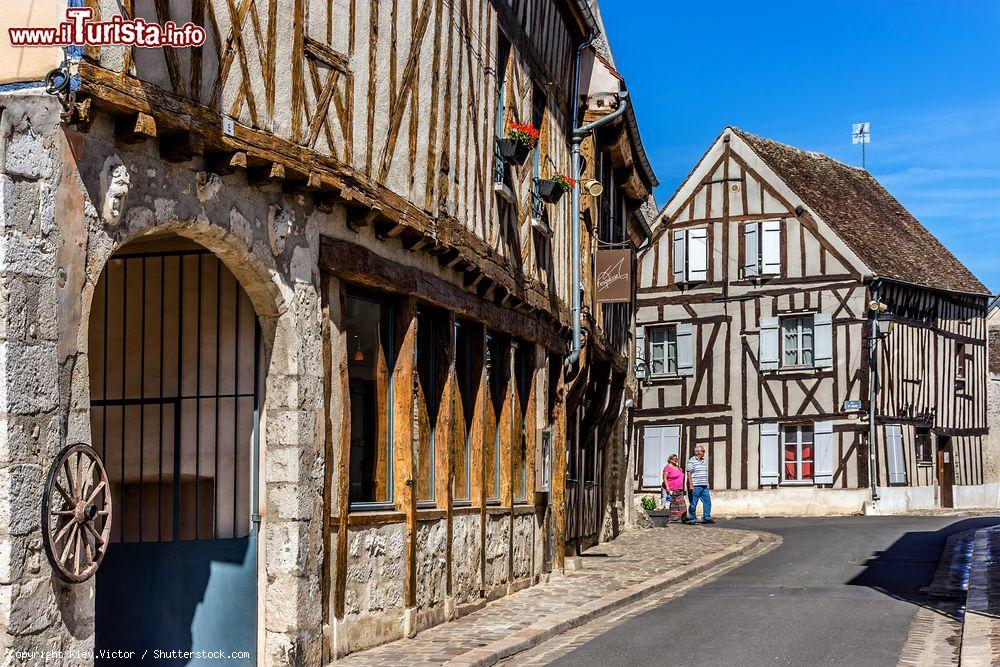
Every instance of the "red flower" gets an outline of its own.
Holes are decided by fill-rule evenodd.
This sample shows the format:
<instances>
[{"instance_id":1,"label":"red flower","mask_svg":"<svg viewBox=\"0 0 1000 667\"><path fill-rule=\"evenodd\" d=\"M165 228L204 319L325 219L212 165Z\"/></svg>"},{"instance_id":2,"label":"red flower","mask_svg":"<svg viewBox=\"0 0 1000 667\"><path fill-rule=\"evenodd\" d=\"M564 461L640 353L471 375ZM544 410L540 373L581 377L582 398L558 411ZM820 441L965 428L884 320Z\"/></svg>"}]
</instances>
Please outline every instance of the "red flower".
<instances>
[{"instance_id":1,"label":"red flower","mask_svg":"<svg viewBox=\"0 0 1000 667\"><path fill-rule=\"evenodd\" d=\"M513 121L508 121L507 126L507 133L509 138L514 139L532 148L536 145L539 137L540 131L530 123L519 124Z\"/></svg>"},{"instance_id":2,"label":"red flower","mask_svg":"<svg viewBox=\"0 0 1000 667\"><path fill-rule=\"evenodd\" d=\"M568 192L575 188L576 184L575 180L571 177L560 174L555 174L552 179L558 183L564 190Z\"/></svg>"}]
</instances>

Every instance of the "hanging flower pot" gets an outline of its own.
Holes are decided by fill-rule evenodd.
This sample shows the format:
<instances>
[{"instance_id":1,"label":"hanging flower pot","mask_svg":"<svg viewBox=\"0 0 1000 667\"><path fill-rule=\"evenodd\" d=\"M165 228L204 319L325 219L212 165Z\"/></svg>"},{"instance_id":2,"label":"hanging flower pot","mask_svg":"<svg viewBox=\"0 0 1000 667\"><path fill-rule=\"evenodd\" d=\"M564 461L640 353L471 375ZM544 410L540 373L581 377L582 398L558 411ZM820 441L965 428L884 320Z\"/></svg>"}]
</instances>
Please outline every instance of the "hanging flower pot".
<instances>
[{"instance_id":1,"label":"hanging flower pot","mask_svg":"<svg viewBox=\"0 0 1000 667\"><path fill-rule=\"evenodd\" d=\"M536 179L537 190L540 198L547 203L554 204L560 200L563 194L570 191L575 187L575 183L574 179L557 173L552 179Z\"/></svg>"},{"instance_id":2,"label":"hanging flower pot","mask_svg":"<svg viewBox=\"0 0 1000 667\"><path fill-rule=\"evenodd\" d=\"M530 152L537 144L540 131L530 123L520 124L513 121L507 121L507 137L498 139L496 150L499 157L510 164L523 166Z\"/></svg>"},{"instance_id":3,"label":"hanging flower pot","mask_svg":"<svg viewBox=\"0 0 1000 667\"><path fill-rule=\"evenodd\" d=\"M518 166L523 166L531 152L531 148L519 140L510 138L498 138L496 141L496 155L506 163Z\"/></svg>"}]
</instances>

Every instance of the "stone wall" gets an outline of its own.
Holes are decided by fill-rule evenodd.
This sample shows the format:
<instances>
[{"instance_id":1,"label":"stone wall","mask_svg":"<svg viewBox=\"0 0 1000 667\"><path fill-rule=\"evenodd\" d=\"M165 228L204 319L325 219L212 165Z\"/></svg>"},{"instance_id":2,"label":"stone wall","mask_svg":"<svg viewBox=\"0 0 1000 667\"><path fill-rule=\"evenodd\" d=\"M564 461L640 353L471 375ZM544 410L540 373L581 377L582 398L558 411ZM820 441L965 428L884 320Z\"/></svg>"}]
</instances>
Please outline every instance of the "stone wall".
<instances>
[{"instance_id":1,"label":"stone wall","mask_svg":"<svg viewBox=\"0 0 1000 667\"><path fill-rule=\"evenodd\" d=\"M345 612L342 625L344 636L338 636L338 648L348 652L372 646L402 637L404 629L403 618L405 606L404 590L406 530L403 524L390 524L385 526L349 528L348 533L348 562L345 595Z\"/></svg>"},{"instance_id":2,"label":"stone wall","mask_svg":"<svg viewBox=\"0 0 1000 667\"><path fill-rule=\"evenodd\" d=\"M983 456L983 482L989 484L995 484L1000 483L1000 307L994 307L987 317L988 334L987 355L988 359L986 387L987 391L987 425L989 429L989 433L984 443Z\"/></svg>"},{"instance_id":3,"label":"stone wall","mask_svg":"<svg viewBox=\"0 0 1000 667\"><path fill-rule=\"evenodd\" d=\"M279 187L249 188L240 174L221 178L205 173L198 161L174 166L161 161L155 144L127 146L114 141L111 120L100 115L86 135L59 125L59 101L33 90L0 94L0 186L4 214L0 256L0 484L0 646L24 649L90 649L94 642L94 583L64 586L52 574L41 547L39 514L42 480L61 445L90 441L87 323L94 290L106 261L121 245L155 231L169 231L194 240L219 256L245 288L261 320L268 360L263 421L261 563L260 655L264 661L279 664L319 664L321 657L320 567L322 562L319 516L322 496L322 390L321 315L316 265L320 228L337 224L334 216L315 216L302 199L284 196ZM272 206L289 212L293 230L282 250L273 255L265 223Z\"/></svg>"}]
</instances>

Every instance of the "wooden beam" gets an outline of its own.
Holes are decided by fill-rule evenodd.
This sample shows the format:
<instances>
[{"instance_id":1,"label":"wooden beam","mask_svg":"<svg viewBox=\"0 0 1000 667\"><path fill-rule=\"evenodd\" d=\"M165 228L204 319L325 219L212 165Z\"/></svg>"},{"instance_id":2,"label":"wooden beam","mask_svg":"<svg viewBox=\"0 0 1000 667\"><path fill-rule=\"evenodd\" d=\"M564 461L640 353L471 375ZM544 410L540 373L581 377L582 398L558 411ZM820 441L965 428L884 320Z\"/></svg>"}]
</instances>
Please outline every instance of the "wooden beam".
<instances>
[{"instance_id":1,"label":"wooden beam","mask_svg":"<svg viewBox=\"0 0 1000 667\"><path fill-rule=\"evenodd\" d=\"M155 119L146 113L138 113L115 117L114 132L115 139L127 144L133 144L157 138L157 129Z\"/></svg>"},{"instance_id":2,"label":"wooden beam","mask_svg":"<svg viewBox=\"0 0 1000 667\"><path fill-rule=\"evenodd\" d=\"M180 163L190 161L196 156L202 154L204 150L204 144L200 136L190 132L160 133L159 150L161 159L173 163Z\"/></svg>"},{"instance_id":3,"label":"wooden beam","mask_svg":"<svg viewBox=\"0 0 1000 667\"><path fill-rule=\"evenodd\" d=\"M382 206L375 204L368 209L360 208L350 208L346 221L347 225L356 231L360 228L371 225L382 213Z\"/></svg>"},{"instance_id":4,"label":"wooden beam","mask_svg":"<svg viewBox=\"0 0 1000 667\"><path fill-rule=\"evenodd\" d=\"M280 182L284 180L286 176L286 170L283 164L272 162L262 166L255 166L247 168L247 179L248 185L257 186L264 185L275 182Z\"/></svg>"},{"instance_id":5,"label":"wooden beam","mask_svg":"<svg viewBox=\"0 0 1000 667\"><path fill-rule=\"evenodd\" d=\"M222 176L231 174L238 170L243 170L247 169L247 154L241 151L229 152L224 152L212 151L205 154L206 168L207 170Z\"/></svg>"},{"instance_id":6,"label":"wooden beam","mask_svg":"<svg viewBox=\"0 0 1000 667\"><path fill-rule=\"evenodd\" d=\"M460 316L488 324L492 328L518 337L537 342L552 350L564 351L567 343L561 336L542 326L538 320L478 298L459 287L414 267L405 266L379 256L369 248L343 240L323 237L321 241L320 267L358 285L390 292L417 296L423 301L454 312Z\"/></svg>"},{"instance_id":7,"label":"wooden beam","mask_svg":"<svg viewBox=\"0 0 1000 667\"><path fill-rule=\"evenodd\" d=\"M404 607L409 608L416 606L416 540L417 536L416 507L417 497L415 492L416 472L413 437L414 383L415 370L414 362L417 331L416 300L409 298L403 301L397 311L397 339L399 343L395 356L396 364L393 375L394 404L388 407L393 410L393 426L394 495L396 507L406 515L406 535L404 586Z\"/></svg>"}]
</instances>

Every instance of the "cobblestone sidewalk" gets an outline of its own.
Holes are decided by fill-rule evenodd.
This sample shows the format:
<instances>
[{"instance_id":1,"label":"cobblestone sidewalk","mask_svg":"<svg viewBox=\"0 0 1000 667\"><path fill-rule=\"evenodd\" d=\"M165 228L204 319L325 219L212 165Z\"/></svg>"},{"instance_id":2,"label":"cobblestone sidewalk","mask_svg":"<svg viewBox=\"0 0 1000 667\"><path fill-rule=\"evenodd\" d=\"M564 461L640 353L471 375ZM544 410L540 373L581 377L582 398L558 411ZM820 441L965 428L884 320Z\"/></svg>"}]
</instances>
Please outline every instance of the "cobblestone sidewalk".
<instances>
[{"instance_id":1,"label":"cobblestone sidewalk","mask_svg":"<svg viewBox=\"0 0 1000 667\"><path fill-rule=\"evenodd\" d=\"M469 615L422 632L414 638L401 640L346 657L337 663L351 665L404 665L421 664L490 665L600 616L675 585L690 577L745 553L761 541L760 533L706 526L672 526L667 528L628 531L612 542L597 546L584 554L582 569L551 577L550 581L500 599Z\"/></svg>"},{"instance_id":2,"label":"cobblestone sidewalk","mask_svg":"<svg viewBox=\"0 0 1000 667\"><path fill-rule=\"evenodd\" d=\"M968 595L962 635L961 662L963 666L995 665L1000 664L1000 525L976 531L968 584Z\"/></svg>"}]
</instances>

